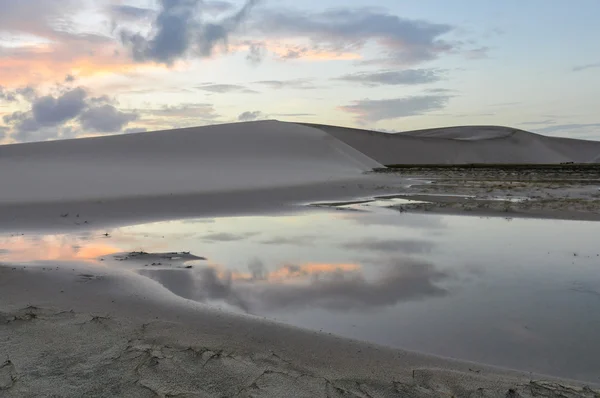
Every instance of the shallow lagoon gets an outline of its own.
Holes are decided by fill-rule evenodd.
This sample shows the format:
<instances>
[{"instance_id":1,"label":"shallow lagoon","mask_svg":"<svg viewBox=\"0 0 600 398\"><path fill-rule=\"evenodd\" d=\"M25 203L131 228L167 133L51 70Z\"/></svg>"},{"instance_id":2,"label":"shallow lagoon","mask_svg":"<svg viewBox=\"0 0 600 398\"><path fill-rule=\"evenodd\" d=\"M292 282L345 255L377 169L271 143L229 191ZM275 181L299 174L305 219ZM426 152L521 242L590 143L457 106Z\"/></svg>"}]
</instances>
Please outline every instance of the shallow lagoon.
<instances>
[{"instance_id":1,"label":"shallow lagoon","mask_svg":"<svg viewBox=\"0 0 600 398\"><path fill-rule=\"evenodd\" d=\"M594 222L490 218L402 213L386 208L388 201L359 203L333 208L314 208L288 215L180 220L58 235L7 234L0 237L0 262L36 266L74 261L88 263L91 275L96 267L120 267L153 279L181 297L298 326L390 346L529 371L598 382L600 373L600 247L598 240L600 224ZM130 252L150 253L139 256Z\"/></svg>"}]
</instances>

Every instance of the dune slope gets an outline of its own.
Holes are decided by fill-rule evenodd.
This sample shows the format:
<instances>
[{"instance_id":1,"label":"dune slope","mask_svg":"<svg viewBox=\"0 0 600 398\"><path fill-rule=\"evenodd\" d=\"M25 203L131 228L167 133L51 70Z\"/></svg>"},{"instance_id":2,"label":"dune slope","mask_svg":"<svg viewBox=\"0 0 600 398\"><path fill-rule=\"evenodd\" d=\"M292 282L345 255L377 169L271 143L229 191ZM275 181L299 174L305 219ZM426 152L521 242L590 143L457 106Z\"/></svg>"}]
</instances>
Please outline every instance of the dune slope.
<instances>
[{"instance_id":1,"label":"dune slope","mask_svg":"<svg viewBox=\"0 0 600 398\"><path fill-rule=\"evenodd\" d=\"M0 192L0 203L42 202L113 198L139 196L226 192L282 187L325 182L352 177L382 165L367 156L321 130L296 124L273 121L262 121L113 136L0 146L0 183L4 188Z\"/></svg>"},{"instance_id":2,"label":"dune slope","mask_svg":"<svg viewBox=\"0 0 600 398\"><path fill-rule=\"evenodd\" d=\"M469 164L473 163L502 164L554 164L567 162L582 163L597 163L600 158L600 142L564 138L548 137L520 130L494 126L467 126L419 130L393 134L323 125L308 125L321 129L385 165L402 164Z\"/></svg>"}]
</instances>

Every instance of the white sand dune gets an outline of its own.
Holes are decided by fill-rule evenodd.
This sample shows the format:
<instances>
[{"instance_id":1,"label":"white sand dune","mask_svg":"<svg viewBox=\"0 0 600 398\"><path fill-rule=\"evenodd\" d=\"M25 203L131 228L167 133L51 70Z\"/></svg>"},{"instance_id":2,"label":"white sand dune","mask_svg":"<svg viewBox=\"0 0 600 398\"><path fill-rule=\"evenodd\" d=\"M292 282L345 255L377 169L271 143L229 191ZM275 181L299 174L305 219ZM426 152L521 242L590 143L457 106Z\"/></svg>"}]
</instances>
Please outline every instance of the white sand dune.
<instances>
[{"instance_id":1,"label":"white sand dune","mask_svg":"<svg viewBox=\"0 0 600 398\"><path fill-rule=\"evenodd\" d=\"M309 125L323 130L381 163L387 165L400 164L555 164L567 162L582 163L596 163L600 161L600 142L544 136L512 128L493 126L465 126L419 130L393 134L363 130L321 125Z\"/></svg>"},{"instance_id":2,"label":"white sand dune","mask_svg":"<svg viewBox=\"0 0 600 398\"><path fill-rule=\"evenodd\" d=\"M115 198L226 192L281 188L333 182L356 178L363 173L386 164L550 163L573 162L577 163L598 162L600 158L600 142L548 137L504 127L476 126L433 129L391 134L330 126L297 124L272 121L261 121L93 138L0 146L0 183L5 189L0 190L0 203L25 203L56 202Z\"/></svg>"},{"instance_id":3,"label":"white sand dune","mask_svg":"<svg viewBox=\"0 0 600 398\"><path fill-rule=\"evenodd\" d=\"M0 202L41 202L192 193L209 193L284 187L326 182L351 178L381 165L348 145L321 130L300 125L273 121L262 121L104 137L0 146L0 184L5 188L0 191Z\"/></svg>"}]
</instances>

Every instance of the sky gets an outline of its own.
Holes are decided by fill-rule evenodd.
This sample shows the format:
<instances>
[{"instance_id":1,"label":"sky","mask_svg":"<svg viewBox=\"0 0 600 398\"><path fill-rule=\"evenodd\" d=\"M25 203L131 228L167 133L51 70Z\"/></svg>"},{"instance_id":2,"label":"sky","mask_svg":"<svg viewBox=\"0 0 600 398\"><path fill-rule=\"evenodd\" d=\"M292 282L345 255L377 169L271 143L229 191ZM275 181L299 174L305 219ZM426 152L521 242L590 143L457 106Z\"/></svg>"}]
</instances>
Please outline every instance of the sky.
<instances>
[{"instance_id":1,"label":"sky","mask_svg":"<svg viewBox=\"0 0 600 398\"><path fill-rule=\"evenodd\" d=\"M458 125L503 125L552 136L600 140L600 24L600 2L596 0L452 0L381 0L375 3L364 0L71 0L0 0L0 143L5 144L157 130L213 124L269 119L339 125L390 132Z\"/></svg>"}]
</instances>

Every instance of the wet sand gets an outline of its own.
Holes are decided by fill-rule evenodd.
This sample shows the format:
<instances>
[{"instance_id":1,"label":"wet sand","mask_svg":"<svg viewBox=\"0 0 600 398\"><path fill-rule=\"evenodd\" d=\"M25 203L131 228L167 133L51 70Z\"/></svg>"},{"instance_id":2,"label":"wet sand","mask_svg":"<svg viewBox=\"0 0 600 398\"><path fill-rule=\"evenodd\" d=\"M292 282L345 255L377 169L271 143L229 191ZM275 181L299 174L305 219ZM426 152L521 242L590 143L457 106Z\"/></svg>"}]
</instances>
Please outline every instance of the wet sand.
<instances>
[{"instance_id":1,"label":"wet sand","mask_svg":"<svg viewBox=\"0 0 600 398\"><path fill-rule=\"evenodd\" d=\"M402 167L383 170L382 173L412 180L410 185L399 198L409 199L416 202L393 206L400 211L431 212L446 214L511 217L525 217L600 221L600 167L594 165L512 166L492 166L480 165L476 167Z\"/></svg>"},{"instance_id":2,"label":"wet sand","mask_svg":"<svg viewBox=\"0 0 600 398\"><path fill-rule=\"evenodd\" d=\"M597 393L579 383L526 374L387 348L321 333L303 330L253 317L229 314L176 297L150 280L130 273L121 274L99 270L94 275L82 274L86 268L76 264L57 268L0 268L0 347L3 361L0 365L0 395L5 397L63 396L198 397L286 397L439 397L501 397L566 396L597 397Z\"/></svg>"}]
</instances>

